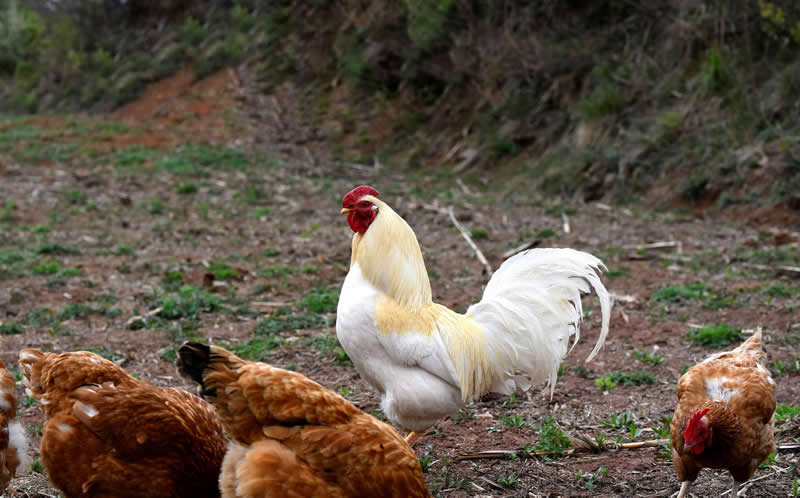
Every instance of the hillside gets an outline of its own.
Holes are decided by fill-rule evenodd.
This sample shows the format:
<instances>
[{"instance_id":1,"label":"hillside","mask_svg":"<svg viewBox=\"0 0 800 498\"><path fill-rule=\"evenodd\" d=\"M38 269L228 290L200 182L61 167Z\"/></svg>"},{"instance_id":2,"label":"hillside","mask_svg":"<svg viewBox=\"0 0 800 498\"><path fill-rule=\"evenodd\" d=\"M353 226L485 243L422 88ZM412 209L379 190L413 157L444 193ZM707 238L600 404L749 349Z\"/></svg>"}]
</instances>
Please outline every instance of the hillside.
<instances>
[{"instance_id":1,"label":"hillside","mask_svg":"<svg viewBox=\"0 0 800 498\"><path fill-rule=\"evenodd\" d=\"M620 202L641 200L663 206L722 210L733 218L757 222L795 222L800 204L800 121L800 8L789 1L749 1L738 7L726 1L591 2L455 1L359 2L179 1L161 2L108 0L92 3L61 1L54 12L38 1L21 3L6 0L0 19L8 40L0 49L1 108L15 112L111 112L136 99L152 84L185 70L198 80L226 66L236 69L263 120L280 122L291 145L301 144L315 157L356 164L388 164L391 168L437 170L459 177L470 186L513 193L541 192L574 199Z\"/></svg>"}]
</instances>

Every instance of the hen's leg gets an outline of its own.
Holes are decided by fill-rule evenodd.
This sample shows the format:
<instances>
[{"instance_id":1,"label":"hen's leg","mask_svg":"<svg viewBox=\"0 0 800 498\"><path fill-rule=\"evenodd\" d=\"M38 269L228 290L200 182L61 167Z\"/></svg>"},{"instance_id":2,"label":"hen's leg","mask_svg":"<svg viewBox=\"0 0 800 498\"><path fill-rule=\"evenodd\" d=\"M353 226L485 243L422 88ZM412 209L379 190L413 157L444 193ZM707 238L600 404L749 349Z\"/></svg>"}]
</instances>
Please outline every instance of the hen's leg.
<instances>
[{"instance_id":1,"label":"hen's leg","mask_svg":"<svg viewBox=\"0 0 800 498\"><path fill-rule=\"evenodd\" d=\"M414 431L412 431L404 438L405 440L409 446L413 446L414 442L420 437L420 434Z\"/></svg>"},{"instance_id":2,"label":"hen's leg","mask_svg":"<svg viewBox=\"0 0 800 498\"><path fill-rule=\"evenodd\" d=\"M680 490L677 498L684 498L688 493L689 487L691 483L691 482L687 480L682 482Z\"/></svg>"},{"instance_id":3,"label":"hen's leg","mask_svg":"<svg viewBox=\"0 0 800 498\"><path fill-rule=\"evenodd\" d=\"M734 498L739 497L738 492L740 488L743 483L735 480L732 488L731 495Z\"/></svg>"}]
</instances>

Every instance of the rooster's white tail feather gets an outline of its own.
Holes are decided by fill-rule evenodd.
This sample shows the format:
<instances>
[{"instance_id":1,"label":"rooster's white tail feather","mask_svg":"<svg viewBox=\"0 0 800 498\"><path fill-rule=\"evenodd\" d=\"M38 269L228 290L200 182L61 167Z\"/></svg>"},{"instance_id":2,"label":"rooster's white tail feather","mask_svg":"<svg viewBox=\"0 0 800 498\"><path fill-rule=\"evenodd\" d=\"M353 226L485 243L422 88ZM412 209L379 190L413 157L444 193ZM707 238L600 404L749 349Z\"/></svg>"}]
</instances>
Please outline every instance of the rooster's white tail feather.
<instances>
[{"instance_id":1,"label":"rooster's white tail feather","mask_svg":"<svg viewBox=\"0 0 800 498\"><path fill-rule=\"evenodd\" d=\"M600 300L602 324L598 341L586 361L592 360L602 346L608 332L611 304L609 295L597 272L606 268L599 259L587 253L569 249L533 249L511 257L503 263L487 284L482 300L469 308L467 314L486 333L491 363L494 369L493 391L507 393L513 391L517 385L526 389L525 379L534 384L549 380L552 395L560 363L568 350L569 337L575 335L574 345L580 339L580 323L583 316L581 294L594 291ZM515 375L521 371L523 376ZM484 393L473 393L478 396Z\"/></svg>"}]
</instances>

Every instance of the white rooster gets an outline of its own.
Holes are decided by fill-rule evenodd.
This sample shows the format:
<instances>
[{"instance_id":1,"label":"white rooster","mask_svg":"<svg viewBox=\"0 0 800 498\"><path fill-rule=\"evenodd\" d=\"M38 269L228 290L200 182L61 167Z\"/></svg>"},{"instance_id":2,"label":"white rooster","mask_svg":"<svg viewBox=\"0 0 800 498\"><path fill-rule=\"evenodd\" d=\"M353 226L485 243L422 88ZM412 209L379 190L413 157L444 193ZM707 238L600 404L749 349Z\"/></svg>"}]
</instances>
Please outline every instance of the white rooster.
<instances>
[{"instance_id":1,"label":"white rooster","mask_svg":"<svg viewBox=\"0 0 800 498\"><path fill-rule=\"evenodd\" d=\"M608 331L611 302L598 274L604 263L592 255L570 249L534 249L514 256L505 261L488 282L481 301L472 305L463 316L433 302L428 276L416 236L408 224L389 206L377 198L378 192L370 186L359 186L344 196L342 214L347 214L350 227L354 231L350 269L343 285L338 306L336 327L338 339L363 377L382 394L381 409L394 425L410 431L409 443L439 419L457 412L464 404L489 392L509 393L549 379L552 394L560 362L567 352L570 337L579 338L579 327L583 313L580 295L594 289L601 302L602 326L599 338L587 361L591 360L602 346Z\"/></svg>"}]
</instances>

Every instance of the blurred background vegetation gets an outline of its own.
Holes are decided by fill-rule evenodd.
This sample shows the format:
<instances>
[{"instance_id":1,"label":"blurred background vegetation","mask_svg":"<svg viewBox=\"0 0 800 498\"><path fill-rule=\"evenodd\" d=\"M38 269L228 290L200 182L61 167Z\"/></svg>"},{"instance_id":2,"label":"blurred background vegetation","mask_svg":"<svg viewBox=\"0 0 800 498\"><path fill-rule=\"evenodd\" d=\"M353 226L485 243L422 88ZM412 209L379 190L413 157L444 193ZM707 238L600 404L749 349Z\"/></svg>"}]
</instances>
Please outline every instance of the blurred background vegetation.
<instances>
[{"instance_id":1,"label":"blurred background vegetation","mask_svg":"<svg viewBox=\"0 0 800 498\"><path fill-rule=\"evenodd\" d=\"M301 90L297 105L314 125L327 130L333 152L343 160L372 163L375 157L404 168L450 167L456 174L487 175L510 191L531 180L549 193L622 201L645 195L658 201L723 207L770 203L800 210L800 4L791 0L597 0L592 2L573 0L300 0L2 0L0 11L0 111L23 113L107 112L137 98L147 86L189 66L199 79L227 66L245 67L265 95L288 83Z\"/></svg>"}]
</instances>

